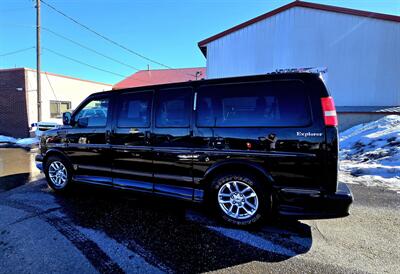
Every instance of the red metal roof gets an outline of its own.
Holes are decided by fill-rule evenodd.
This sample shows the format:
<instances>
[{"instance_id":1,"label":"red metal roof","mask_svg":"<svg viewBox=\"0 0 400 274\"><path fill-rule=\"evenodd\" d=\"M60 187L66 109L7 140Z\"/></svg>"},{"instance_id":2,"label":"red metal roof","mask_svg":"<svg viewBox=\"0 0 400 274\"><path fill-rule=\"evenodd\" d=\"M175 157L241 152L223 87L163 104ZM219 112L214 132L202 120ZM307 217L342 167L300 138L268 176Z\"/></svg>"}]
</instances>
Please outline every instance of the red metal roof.
<instances>
[{"instance_id":1,"label":"red metal roof","mask_svg":"<svg viewBox=\"0 0 400 274\"><path fill-rule=\"evenodd\" d=\"M204 79L206 76L206 68L202 67L198 67L196 68L167 69L153 70L142 70L135 73L118 83L113 86L113 89L120 89L124 88L145 86L161 84L190 81Z\"/></svg>"},{"instance_id":2,"label":"red metal roof","mask_svg":"<svg viewBox=\"0 0 400 274\"><path fill-rule=\"evenodd\" d=\"M283 6L264 14L247 21L215 35L203 40L198 43L199 48L200 48L204 55L206 55L206 45L211 42L238 30L270 17L294 7L302 7L321 10L352 15L378 19L397 22L400 22L400 16L371 12L340 7L307 2L299 1L295 1Z\"/></svg>"}]
</instances>

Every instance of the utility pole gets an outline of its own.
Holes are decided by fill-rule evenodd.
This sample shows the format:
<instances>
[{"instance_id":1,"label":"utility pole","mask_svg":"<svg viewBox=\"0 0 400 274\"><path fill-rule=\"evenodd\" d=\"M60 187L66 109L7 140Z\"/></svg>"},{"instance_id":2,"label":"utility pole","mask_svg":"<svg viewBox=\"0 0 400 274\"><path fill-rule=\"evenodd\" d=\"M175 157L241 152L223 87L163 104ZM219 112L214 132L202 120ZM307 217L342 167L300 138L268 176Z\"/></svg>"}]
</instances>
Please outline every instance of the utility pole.
<instances>
[{"instance_id":1,"label":"utility pole","mask_svg":"<svg viewBox=\"0 0 400 274\"><path fill-rule=\"evenodd\" d=\"M37 101L38 121L36 122L40 122L42 117L41 98L41 69L40 71L41 63L41 59L40 38L40 0L36 0L36 52L37 66L36 70L37 78Z\"/></svg>"}]
</instances>

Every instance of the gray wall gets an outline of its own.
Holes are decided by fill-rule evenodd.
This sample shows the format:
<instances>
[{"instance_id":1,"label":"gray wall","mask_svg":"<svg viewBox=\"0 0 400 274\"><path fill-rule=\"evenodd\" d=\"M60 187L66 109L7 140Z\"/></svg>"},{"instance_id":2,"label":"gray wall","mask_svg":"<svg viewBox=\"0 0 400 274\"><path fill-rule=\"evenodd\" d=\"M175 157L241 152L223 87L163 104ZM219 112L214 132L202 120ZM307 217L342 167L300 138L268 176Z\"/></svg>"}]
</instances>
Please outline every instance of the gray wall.
<instances>
[{"instance_id":1,"label":"gray wall","mask_svg":"<svg viewBox=\"0 0 400 274\"><path fill-rule=\"evenodd\" d=\"M280 69L307 67L326 67L328 71L327 85L335 100L336 106L400 106L400 23L377 19L299 7L294 7L222 37L207 44L207 78L213 78L260 74Z\"/></svg>"},{"instance_id":2,"label":"gray wall","mask_svg":"<svg viewBox=\"0 0 400 274\"><path fill-rule=\"evenodd\" d=\"M339 127L339 131L343 131L347 129L356 125L373 121L377 120L385 116L391 114L379 113L342 113L338 112Z\"/></svg>"}]
</instances>

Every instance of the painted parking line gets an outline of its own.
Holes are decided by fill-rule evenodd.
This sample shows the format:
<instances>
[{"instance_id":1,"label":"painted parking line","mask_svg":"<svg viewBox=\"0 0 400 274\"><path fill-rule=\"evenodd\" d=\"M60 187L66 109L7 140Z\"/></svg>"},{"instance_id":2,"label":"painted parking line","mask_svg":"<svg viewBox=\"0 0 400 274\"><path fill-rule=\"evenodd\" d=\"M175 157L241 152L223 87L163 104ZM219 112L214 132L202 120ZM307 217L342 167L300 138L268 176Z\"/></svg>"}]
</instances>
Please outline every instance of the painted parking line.
<instances>
[{"instance_id":1,"label":"painted parking line","mask_svg":"<svg viewBox=\"0 0 400 274\"><path fill-rule=\"evenodd\" d=\"M214 226L208 226L206 227L221 234L226 237L236 240L254 247L270 252L290 257L296 256L297 253L278 244L272 242L263 238L252 234L248 232L243 230L227 228Z\"/></svg>"},{"instance_id":2,"label":"painted parking line","mask_svg":"<svg viewBox=\"0 0 400 274\"><path fill-rule=\"evenodd\" d=\"M143 258L137 254L128 249L125 245L120 243L109 237L104 233L91 229L80 227L75 227L83 234L98 245L113 261L119 265L122 270L126 273L166 273L155 266L150 264Z\"/></svg>"}]
</instances>

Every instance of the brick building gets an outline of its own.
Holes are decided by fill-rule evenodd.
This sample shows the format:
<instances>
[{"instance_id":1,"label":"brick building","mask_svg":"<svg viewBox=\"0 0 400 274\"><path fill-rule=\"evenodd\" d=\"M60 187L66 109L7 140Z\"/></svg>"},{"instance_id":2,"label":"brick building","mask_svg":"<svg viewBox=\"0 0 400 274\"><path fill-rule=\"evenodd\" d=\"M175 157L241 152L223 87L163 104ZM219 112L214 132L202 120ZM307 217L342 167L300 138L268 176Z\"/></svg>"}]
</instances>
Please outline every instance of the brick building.
<instances>
[{"instance_id":1,"label":"brick building","mask_svg":"<svg viewBox=\"0 0 400 274\"><path fill-rule=\"evenodd\" d=\"M37 100L36 77L36 71L28 68L16 68L12 69L0 69L0 135L4 135L16 137L28 137L30 124L37 121ZM67 110L76 108L80 102L90 94L94 92L98 92L111 89L112 85L75 78L46 72L41 72L41 78L42 94L41 98L42 106L42 121L56 122L60 123L62 112Z\"/></svg>"}]
</instances>

